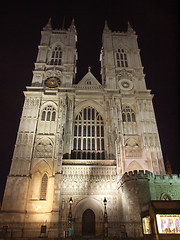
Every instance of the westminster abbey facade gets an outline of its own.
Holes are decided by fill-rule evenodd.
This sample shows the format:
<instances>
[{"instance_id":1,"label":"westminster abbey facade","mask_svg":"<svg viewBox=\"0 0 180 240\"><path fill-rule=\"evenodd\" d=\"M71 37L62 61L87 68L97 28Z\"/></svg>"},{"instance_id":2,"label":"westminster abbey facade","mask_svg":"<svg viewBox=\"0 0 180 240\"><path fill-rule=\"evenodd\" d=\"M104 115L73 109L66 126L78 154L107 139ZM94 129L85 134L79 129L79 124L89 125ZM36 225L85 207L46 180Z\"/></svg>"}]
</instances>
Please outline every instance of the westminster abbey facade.
<instances>
[{"instance_id":1,"label":"westminster abbey facade","mask_svg":"<svg viewBox=\"0 0 180 240\"><path fill-rule=\"evenodd\" d=\"M79 82L75 84L77 53L76 45L77 37L74 21L68 29L53 30L50 19L48 23L43 29L33 76L32 83L24 93L25 100L10 170L6 185L3 202L0 214L0 228L8 235L10 231L13 237L34 237L44 236L49 238L73 236L78 237L89 236L104 237L135 237L142 236L150 231L148 226L149 204L151 200L162 200L166 198L177 200L178 193L174 188L168 188L169 181L179 184L179 179L176 175L171 178L166 175L158 132L152 102L153 97L147 89L137 41L137 35L128 23L127 32L111 32L106 21L102 36L102 48L100 54L102 84L95 78L89 66L86 74ZM142 227L146 226L146 233Z\"/></svg>"}]
</instances>

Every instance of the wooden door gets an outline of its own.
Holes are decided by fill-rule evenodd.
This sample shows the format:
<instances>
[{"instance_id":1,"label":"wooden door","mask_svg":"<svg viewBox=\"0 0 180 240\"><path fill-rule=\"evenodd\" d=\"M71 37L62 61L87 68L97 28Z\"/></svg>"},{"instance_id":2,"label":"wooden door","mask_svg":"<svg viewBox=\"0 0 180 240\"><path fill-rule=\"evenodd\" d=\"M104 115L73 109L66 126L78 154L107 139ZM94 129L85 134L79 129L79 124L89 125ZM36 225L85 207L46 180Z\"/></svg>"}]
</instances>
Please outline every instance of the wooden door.
<instances>
[{"instance_id":1,"label":"wooden door","mask_svg":"<svg viewBox=\"0 0 180 240\"><path fill-rule=\"evenodd\" d=\"M85 236L94 236L95 234L95 216L94 212L90 209L88 209L84 211L82 218L82 235Z\"/></svg>"}]
</instances>

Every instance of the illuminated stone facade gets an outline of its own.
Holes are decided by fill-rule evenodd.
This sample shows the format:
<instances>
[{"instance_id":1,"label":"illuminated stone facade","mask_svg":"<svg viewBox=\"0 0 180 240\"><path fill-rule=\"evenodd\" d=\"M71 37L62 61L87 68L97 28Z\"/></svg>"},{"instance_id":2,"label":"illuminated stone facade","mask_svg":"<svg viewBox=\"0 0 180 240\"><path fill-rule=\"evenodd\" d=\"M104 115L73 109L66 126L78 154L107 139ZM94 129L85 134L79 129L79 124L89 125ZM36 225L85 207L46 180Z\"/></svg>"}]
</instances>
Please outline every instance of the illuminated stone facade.
<instances>
[{"instance_id":1,"label":"illuminated stone facade","mask_svg":"<svg viewBox=\"0 0 180 240\"><path fill-rule=\"evenodd\" d=\"M74 233L77 237L89 233L84 224L86 217L85 211L89 209L94 217L94 235L102 236L108 226L108 236L124 236L127 232L128 236L142 236L141 212L148 209L149 200L158 200L166 193L173 199L178 198L175 191L167 186L170 181L174 184L179 184L179 179L176 175L171 179L161 177L165 172L158 132L152 102L152 96L146 88L142 64L137 43L137 36L129 24L126 32L112 32L105 23L102 38L102 49L100 55L102 84L94 77L89 67L87 74L77 83L75 83L77 53L76 44L77 39L75 26L73 22L68 30L53 30L50 21L43 30L31 86L24 92L25 100L10 172L7 181L0 217L0 224L14 230L14 236L29 236L36 237L44 234L50 237L64 236L68 228L69 200L72 196L72 217ZM108 223L105 227L104 218L104 198L107 199ZM42 225L46 225L47 229L46 233L40 233ZM159 174L154 179L154 174Z\"/></svg>"}]
</instances>

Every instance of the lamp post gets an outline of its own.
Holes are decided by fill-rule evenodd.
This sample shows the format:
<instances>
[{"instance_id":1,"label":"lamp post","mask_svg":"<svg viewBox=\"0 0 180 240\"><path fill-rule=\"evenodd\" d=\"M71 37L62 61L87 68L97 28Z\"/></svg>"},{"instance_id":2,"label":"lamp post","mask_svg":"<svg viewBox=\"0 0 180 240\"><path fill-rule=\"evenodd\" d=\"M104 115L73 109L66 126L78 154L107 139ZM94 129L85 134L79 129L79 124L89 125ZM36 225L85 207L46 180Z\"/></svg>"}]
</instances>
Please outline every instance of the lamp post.
<instances>
[{"instance_id":1,"label":"lamp post","mask_svg":"<svg viewBox=\"0 0 180 240\"><path fill-rule=\"evenodd\" d=\"M70 238L71 234L72 222L72 206L73 202L72 197L70 197L69 202L69 206L68 221L68 235Z\"/></svg>"},{"instance_id":2,"label":"lamp post","mask_svg":"<svg viewBox=\"0 0 180 240\"><path fill-rule=\"evenodd\" d=\"M105 196L104 198L104 202L103 200L104 204L104 237L108 237L108 218L106 206L107 206L107 200Z\"/></svg>"}]
</instances>

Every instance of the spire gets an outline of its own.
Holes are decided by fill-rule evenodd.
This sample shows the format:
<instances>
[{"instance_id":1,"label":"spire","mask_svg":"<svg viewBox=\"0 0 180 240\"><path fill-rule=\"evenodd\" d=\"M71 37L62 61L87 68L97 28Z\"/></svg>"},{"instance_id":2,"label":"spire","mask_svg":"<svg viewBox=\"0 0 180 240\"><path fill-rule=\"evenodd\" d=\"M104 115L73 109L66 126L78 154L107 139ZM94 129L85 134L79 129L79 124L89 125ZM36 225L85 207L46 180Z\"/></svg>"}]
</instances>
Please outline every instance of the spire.
<instances>
[{"instance_id":1,"label":"spire","mask_svg":"<svg viewBox=\"0 0 180 240\"><path fill-rule=\"evenodd\" d=\"M135 34L135 32L131 26L129 20L128 22L128 27L127 32L131 34Z\"/></svg>"},{"instance_id":2,"label":"spire","mask_svg":"<svg viewBox=\"0 0 180 240\"><path fill-rule=\"evenodd\" d=\"M69 28L70 31L72 31L76 32L76 30L74 18L73 17L71 24Z\"/></svg>"},{"instance_id":3,"label":"spire","mask_svg":"<svg viewBox=\"0 0 180 240\"><path fill-rule=\"evenodd\" d=\"M48 21L48 22L44 28L42 29L45 30L52 30L51 19L50 17Z\"/></svg>"},{"instance_id":4,"label":"spire","mask_svg":"<svg viewBox=\"0 0 180 240\"><path fill-rule=\"evenodd\" d=\"M89 65L88 70L88 72L91 72L91 67Z\"/></svg>"},{"instance_id":5,"label":"spire","mask_svg":"<svg viewBox=\"0 0 180 240\"><path fill-rule=\"evenodd\" d=\"M105 20L104 30L102 31L106 32L110 32L110 30L108 26L107 20Z\"/></svg>"}]
</instances>

